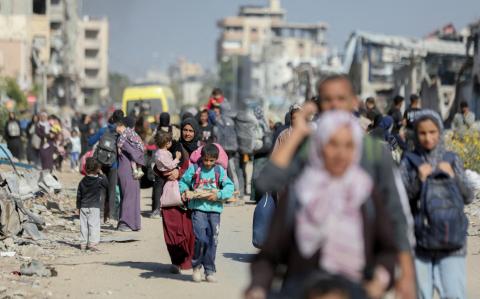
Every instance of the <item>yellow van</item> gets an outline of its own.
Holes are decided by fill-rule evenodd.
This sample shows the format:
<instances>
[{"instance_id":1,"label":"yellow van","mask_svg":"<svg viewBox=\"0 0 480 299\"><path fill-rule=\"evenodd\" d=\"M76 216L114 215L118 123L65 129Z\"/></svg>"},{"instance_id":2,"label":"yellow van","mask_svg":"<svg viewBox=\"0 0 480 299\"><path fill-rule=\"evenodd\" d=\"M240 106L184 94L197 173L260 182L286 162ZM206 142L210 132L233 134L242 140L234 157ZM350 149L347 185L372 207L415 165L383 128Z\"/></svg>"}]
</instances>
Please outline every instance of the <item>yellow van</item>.
<instances>
[{"instance_id":1,"label":"yellow van","mask_svg":"<svg viewBox=\"0 0 480 299\"><path fill-rule=\"evenodd\" d=\"M175 100L173 92L170 87L162 85L148 84L138 85L128 87L123 91L122 109L126 115L131 115L137 112L144 115L148 115L148 122L154 122L156 115L162 112L167 112L174 115L176 112Z\"/></svg>"}]
</instances>

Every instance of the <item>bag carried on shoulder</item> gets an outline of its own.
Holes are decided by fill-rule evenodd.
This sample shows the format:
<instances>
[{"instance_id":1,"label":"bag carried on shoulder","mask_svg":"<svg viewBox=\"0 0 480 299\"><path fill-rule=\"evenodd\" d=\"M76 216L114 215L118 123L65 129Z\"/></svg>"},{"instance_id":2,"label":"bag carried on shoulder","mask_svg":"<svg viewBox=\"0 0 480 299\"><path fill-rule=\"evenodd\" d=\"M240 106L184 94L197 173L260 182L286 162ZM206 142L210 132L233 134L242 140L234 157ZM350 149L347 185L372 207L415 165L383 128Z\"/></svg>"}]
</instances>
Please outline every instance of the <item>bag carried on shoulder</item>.
<instances>
[{"instance_id":1,"label":"bag carried on shoulder","mask_svg":"<svg viewBox=\"0 0 480 299\"><path fill-rule=\"evenodd\" d=\"M94 156L97 161L104 166L112 166L116 162L117 158L117 134L110 132L108 129L103 135L98 143L95 151Z\"/></svg>"},{"instance_id":2,"label":"bag carried on shoulder","mask_svg":"<svg viewBox=\"0 0 480 299\"><path fill-rule=\"evenodd\" d=\"M422 186L420 198L418 202L418 212L414 217L415 233L417 244L420 248L431 250L458 250L465 246L468 226L468 220L464 212L464 203L462 195L454 178L439 170L435 170L427 179ZM406 158L417 168L424 163L421 157L412 153L407 153ZM449 163L453 166L455 158L455 154L451 152L446 152L442 160Z\"/></svg>"},{"instance_id":3,"label":"bag carried on shoulder","mask_svg":"<svg viewBox=\"0 0 480 299\"><path fill-rule=\"evenodd\" d=\"M272 217L275 210L276 206L275 202L273 198L270 194L266 193L257 204L257 205L254 211L253 220L253 227L252 242L253 246L257 248L261 248L266 239L269 230Z\"/></svg>"},{"instance_id":4,"label":"bag carried on shoulder","mask_svg":"<svg viewBox=\"0 0 480 299\"><path fill-rule=\"evenodd\" d=\"M7 130L9 137L20 137L21 133L21 129L19 123L15 121L10 121L7 126Z\"/></svg>"}]
</instances>

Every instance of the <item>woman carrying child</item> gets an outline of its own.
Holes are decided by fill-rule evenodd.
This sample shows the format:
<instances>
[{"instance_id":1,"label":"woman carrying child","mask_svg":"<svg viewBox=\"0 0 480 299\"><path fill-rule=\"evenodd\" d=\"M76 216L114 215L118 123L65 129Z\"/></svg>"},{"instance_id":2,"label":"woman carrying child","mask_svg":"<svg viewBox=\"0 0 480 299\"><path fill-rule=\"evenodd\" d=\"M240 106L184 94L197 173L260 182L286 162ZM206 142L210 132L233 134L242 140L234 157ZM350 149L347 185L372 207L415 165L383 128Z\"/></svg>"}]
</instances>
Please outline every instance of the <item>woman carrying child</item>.
<instances>
[{"instance_id":1,"label":"woman carrying child","mask_svg":"<svg viewBox=\"0 0 480 299\"><path fill-rule=\"evenodd\" d=\"M121 202L120 219L118 225L118 230L123 231L139 231L141 228L140 192L140 181L134 178L133 165L144 164L144 155L142 150L134 145L130 142L123 142L119 148L118 157L119 164L118 175L122 197ZM126 125L127 121L124 117L116 123L116 129L118 134L122 135L126 130Z\"/></svg>"},{"instance_id":2,"label":"woman carrying child","mask_svg":"<svg viewBox=\"0 0 480 299\"><path fill-rule=\"evenodd\" d=\"M194 245L195 239L192 226L191 211L184 206L174 206L170 207L163 207L161 210L165 242L172 262L171 273L178 274L183 270L192 269L192 260L194 252ZM156 176L154 187L155 192L154 197L159 197L161 193L159 187L163 182L168 181L178 182L189 167L189 154L198 148L198 141L200 132L198 129L198 125L194 119L187 119L182 123L180 143L174 143L169 150L172 156L176 156L176 152L181 151L182 155L180 162L176 169L168 172L164 172ZM157 134L162 130L157 130Z\"/></svg>"}]
</instances>

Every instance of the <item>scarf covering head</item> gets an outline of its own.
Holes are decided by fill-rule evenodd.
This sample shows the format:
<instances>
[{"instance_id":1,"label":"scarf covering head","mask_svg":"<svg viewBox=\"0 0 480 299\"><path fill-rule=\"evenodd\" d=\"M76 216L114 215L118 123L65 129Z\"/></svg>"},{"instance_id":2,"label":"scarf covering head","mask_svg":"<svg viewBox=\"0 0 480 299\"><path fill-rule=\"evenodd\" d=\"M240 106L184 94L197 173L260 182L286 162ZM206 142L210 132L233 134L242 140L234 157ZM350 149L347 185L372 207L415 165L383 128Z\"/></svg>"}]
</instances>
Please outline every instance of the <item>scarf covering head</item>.
<instances>
[{"instance_id":1,"label":"scarf covering head","mask_svg":"<svg viewBox=\"0 0 480 299\"><path fill-rule=\"evenodd\" d=\"M345 275L356 282L361 280L365 264L363 225L361 207L371 194L373 183L369 175L360 167L363 133L361 128L354 116L346 112L333 111L324 113L317 123L317 127L312 136L309 152L309 164L295 185L295 190L301 207L297 213L295 233L297 244L301 254L306 258L310 258L321 249L320 267L331 273ZM322 150L341 127L348 127L352 133L355 149L353 162L342 176L334 177L326 170Z\"/></svg>"},{"instance_id":2,"label":"scarf covering head","mask_svg":"<svg viewBox=\"0 0 480 299\"><path fill-rule=\"evenodd\" d=\"M446 151L444 140L444 131L443 122L440 117L438 113L434 111L429 109L424 110L420 111L415 115L416 118L414 123L415 137L415 151L421 156L435 169L440 161L441 162L443 158ZM439 130L440 136L439 142L435 149L431 150L424 149L421 145L418 138L418 128L419 124L426 120L430 120L436 125Z\"/></svg>"},{"instance_id":3,"label":"scarf covering head","mask_svg":"<svg viewBox=\"0 0 480 299\"><path fill-rule=\"evenodd\" d=\"M182 144L185 149L190 154L198 148L198 143L201 137L200 132L200 128L198 122L193 118L187 118L182 121L181 126L181 136L180 140ZM190 125L193 128L194 132L194 136L192 140L190 141L186 141L183 137L183 130L186 125Z\"/></svg>"},{"instance_id":4,"label":"scarf covering head","mask_svg":"<svg viewBox=\"0 0 480 299\"><path fill-rule=\"evenodd\" d=\"M162 112L160 115L159 126L162 127L169 127L170 125L170 114L166 112Z\"/></svg>"},{"instance_id":5,"label":"scarf covering head","mask_svg":"<svg viewBox=\"0 0 480 299\"><path fill-rule=\"evenodd\" d=\"M166 112L163 112L160 114L159 123L157 127L157 131L173 132L171 131L173 131L172 127L170 123L170 114Z\"/></svg>"}]
</instances>

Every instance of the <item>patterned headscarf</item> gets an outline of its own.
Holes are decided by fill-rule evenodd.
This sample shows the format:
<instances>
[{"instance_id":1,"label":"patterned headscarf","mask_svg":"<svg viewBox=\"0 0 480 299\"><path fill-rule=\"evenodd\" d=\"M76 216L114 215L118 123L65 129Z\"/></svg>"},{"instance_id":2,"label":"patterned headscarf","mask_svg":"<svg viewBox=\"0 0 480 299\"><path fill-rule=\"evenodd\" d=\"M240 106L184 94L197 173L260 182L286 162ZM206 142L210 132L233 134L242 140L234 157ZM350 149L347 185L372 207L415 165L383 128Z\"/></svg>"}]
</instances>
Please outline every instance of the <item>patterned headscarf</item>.
<instances>
[{"instance_id":1,"label":"patterned headscarf","mask_svg":"<svg viewBox=\"0 0 480 299\"><path fill-rule=\"evenodd\" d=\"M312 137L309 154L309 164L295 185L295 190L302 208L297 212L296 221L296 239L300 253L308 259L321 249L322 251L320 266L331 273L343 274L354 280L360 280L365 263L363 229L363 221L360 207L367 200L371 193L373 185L371 177L360 167L363 133L361 128L354 116L346 112L339 111L325 112L317 122L317 127ZM339 177L332 176L326 169L322 152L334 134L342 127L346 127L351 130L355 147L354 160L343 175Z\"/></svg>"}]
</instances>

